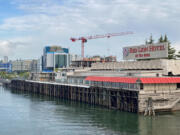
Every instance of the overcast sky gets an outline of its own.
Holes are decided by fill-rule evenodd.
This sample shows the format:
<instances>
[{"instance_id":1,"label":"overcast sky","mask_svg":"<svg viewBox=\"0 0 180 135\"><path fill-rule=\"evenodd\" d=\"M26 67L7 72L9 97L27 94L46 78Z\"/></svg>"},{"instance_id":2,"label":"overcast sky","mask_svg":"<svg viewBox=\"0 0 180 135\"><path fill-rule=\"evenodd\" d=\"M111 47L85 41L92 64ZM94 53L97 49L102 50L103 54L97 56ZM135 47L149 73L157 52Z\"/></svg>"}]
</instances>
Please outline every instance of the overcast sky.
<instances>
[{"instance_id":1,"label":"overcast sky","mask_svg":"<svg viewBox=\"0 0 180 135\"><path fill-rule=\"evenodd\" d=\"M85 44L85 56L99 55L103 56L112 55L116 55L120 61L122 58L122 47L126 46L139 45L144 44L145 40L152 34L155 40L156 40L162 35L166 34L174 47L180 50L180 1L176 0L153 0L149 1L141 0L0 0L0 55L1 59L4 55L8 55L10 59L24 59L39 58L42 54L43 47L47 45L58 45L69 48L71 53L80 55L81 51L81 42L79 41L74 43L70 41L70 37L76 37L119 32L134 31L133 35L120 36L116 37L90 40Z\"/></svg>"}]
</instances>

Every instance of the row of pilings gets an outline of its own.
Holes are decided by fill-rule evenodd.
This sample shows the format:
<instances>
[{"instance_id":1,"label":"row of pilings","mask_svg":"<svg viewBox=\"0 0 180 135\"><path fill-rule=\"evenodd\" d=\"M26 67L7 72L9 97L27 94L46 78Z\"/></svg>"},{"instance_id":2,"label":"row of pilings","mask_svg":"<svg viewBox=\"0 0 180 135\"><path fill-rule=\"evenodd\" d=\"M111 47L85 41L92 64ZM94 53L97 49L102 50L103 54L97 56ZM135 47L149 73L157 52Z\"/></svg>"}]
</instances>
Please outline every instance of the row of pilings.
<instances>
[{"instance_id":1,"label":"row of pilings","mask_svg":"<svg viewBox=\"0 0 180 135\"><path fill-rule=\"evenodd\" d=\"M11 89L21 91L27 91L33 93L41 94L45 95L59 98L69 100L87 103L93 105L97 105L112 109L115 109L123 111L138 113L138 93L137 91L133 91L120 89L104 88L100 87L95 87L70 85L66 85L54 83L42 82L31 81L21 80L12 80L10 85Z\"/></svg>"}]
</instances>

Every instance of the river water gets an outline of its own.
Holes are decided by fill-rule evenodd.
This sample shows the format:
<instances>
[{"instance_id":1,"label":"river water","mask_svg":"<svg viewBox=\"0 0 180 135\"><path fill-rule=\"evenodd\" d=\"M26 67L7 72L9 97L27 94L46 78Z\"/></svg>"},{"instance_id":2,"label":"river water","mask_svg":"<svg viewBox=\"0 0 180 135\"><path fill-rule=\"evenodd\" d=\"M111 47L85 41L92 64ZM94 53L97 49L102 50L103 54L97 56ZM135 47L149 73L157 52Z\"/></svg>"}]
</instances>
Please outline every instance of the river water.
<instances>
[{"instance_id":1,"label":"river water","mask_svg":"<svg viewBox=\"0 0 180 135\"><path fill-rule=\"evenodd\" d=\"M87 104L80 103L61 100L56 98L52 98L45 96L11 90L6 88L0 87L0 135L180 135L180 112L171 114L166 114L160 115L153 117L145 117L141 115L113 110L109 110L105 108L92 106Z\"/></svg>"}]
</instances>

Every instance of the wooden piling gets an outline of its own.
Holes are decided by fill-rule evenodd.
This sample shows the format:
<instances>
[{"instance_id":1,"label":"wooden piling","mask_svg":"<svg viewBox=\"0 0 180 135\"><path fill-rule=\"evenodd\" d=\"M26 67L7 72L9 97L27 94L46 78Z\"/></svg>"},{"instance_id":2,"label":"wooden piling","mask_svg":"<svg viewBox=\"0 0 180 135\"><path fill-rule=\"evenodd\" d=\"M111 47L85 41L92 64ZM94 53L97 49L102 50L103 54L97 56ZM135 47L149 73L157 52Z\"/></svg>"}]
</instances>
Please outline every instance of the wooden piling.
<instances>
[{"instance_id":1,"label":"wooden piling","mask_svg":"<svg viewBox=\"0 0 180 135\"><path fill-rule=\"evenodd\" d=\"M51 97L55 97L63 99L81 102L86 103L93 105L97 105L106 107L111 109L115 109L123 111L133 112L137 113L138 111L138 93L137 91L133 91L120 89L104 88L100 87L87 87L83 86L79 87L75 85L69 85L53 83L37 82L21 80L12 80L11 84L11 88L14 89L24 91L28 91L34 93L40 94L47 95Z\"/></svg>"}]
</instances>

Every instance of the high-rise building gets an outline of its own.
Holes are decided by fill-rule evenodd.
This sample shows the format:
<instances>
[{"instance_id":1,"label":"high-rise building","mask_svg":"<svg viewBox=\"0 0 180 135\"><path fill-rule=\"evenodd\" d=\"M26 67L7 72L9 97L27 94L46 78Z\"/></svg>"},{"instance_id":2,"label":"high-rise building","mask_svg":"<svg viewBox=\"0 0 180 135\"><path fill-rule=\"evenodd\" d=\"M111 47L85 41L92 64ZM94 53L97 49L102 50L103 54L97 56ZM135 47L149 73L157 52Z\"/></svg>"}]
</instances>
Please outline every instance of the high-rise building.
<instances>
[{"instance_id":1,"label":"high-rise building","mask_svg":"<svg viewBox=\"0 0 180 135\"><path fill-rule=\"evenodd\" d=\"M4 63L8 63L8 56L4 56L3 64Z\"/></svg>"},{"instance_id":2,"label":"high-rise building","mask_svg":"<svg viewBox=\"0 0 180 135\"><path fill-rule=\"evenodd\" d=\"M37 72L42 72L43 68L42 70L43 64L43 56L42 56L38 59L37 64Z\"/></svg>"},{"instance_id":3,"label":"high-rise building","mask_svg":"<svg viewBox=\"0 0 180 135\"><path fill-rule=\"evenodd\" d=\"M42 64L42 70L45 71L54 71L56 69L61 68L65 68L69 67L70 63L70 59L69 50L68 48L63 48L60 46L46 46L43 51Z\"/></svg>"},{"instance_id":4,"label":"high-rise building","mask_svg":"<svg viewBox=\"0 0 180 135\"><path fill-rule=\"evenodd\" d=\"M34 59L31 61L30 70L32 72L38 72L38 68L37 70L38 64L38 60Z\"/></svg>"},{"instance_id":5,"label":"high-rise building","mask_svg":"<svg viewBox=\"0 0 180 135\"><path fill-rule=\"evenodd\" d=\"M18 72L22 72L31 71L31 66L32 60L14 60L16 61L12 61L12 69L13 73L14 71Z\"/></svg>"}]
</instances>

